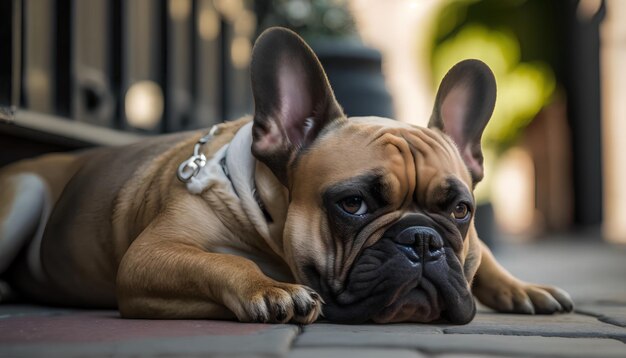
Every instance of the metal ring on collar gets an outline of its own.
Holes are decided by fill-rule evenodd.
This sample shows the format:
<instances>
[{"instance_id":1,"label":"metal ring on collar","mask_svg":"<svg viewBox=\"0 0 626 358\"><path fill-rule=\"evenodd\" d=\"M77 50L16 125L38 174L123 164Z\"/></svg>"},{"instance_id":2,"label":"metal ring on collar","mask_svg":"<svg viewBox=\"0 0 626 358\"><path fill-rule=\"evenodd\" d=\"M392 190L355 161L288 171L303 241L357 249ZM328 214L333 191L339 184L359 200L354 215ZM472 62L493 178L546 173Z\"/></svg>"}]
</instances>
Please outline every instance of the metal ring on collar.
<instances>
[{"instance_id":1,"label":"metal ring on collar","mask_svg":"<svg viewBox=\"0 0 626 358\"><path fill-rule=\"evenodd\" d=\"M193 155L179 165L177 172L177 178L182 182L186 183L190 182L193 177L195 177L206 164L207 160L206 156L200 152L201 147L212 139L215 135L219 134L219 129L218 125L214 125L210 130L209 133L199 139L194 146Z\"/></svg>"}]
</instances>

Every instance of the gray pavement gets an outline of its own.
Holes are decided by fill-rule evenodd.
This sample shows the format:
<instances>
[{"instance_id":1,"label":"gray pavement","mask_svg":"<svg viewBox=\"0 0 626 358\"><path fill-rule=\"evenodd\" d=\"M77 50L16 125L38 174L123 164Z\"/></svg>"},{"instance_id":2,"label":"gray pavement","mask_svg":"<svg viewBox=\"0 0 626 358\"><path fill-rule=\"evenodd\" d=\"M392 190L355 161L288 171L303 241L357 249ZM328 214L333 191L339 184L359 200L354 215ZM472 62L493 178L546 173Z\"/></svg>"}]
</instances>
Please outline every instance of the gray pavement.
<instances>
[{"instance_id":1,"label":"gray pavement","mask_svg":"<svg viewBox=\"0 0 626 358\"><path fill-rule=\"evenodd\" d=\"M377 325L339 325L322 322L302 327L291 325L243 324L235 322L198 320L161 321L157 320L123 320L113 311L59 309L24 305L0 305L0 357L98 357L102 356L137 357L163 356L172 357L290 357L294 358L317 357L442 357L626 357L626 247L605 245L597 241L585 241L570 239L527 245L504 245L495 252L501 262L515 274L525 280L558 285L570 292L576 303L575 313L545 316L496 314L483 307L471 323L464 326L411 324Z\"/></svg>"}]
</instances>

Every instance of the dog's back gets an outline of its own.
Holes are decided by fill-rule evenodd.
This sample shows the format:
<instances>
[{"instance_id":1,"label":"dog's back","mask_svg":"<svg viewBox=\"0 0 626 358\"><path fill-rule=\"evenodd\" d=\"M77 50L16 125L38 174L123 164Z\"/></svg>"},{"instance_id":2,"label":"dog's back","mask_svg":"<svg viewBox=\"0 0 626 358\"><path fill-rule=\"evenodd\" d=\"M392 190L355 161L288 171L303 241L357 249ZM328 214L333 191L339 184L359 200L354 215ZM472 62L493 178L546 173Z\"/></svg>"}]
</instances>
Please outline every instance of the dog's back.
<instances>
[{"instance_id":1,"label":"dog's back","mask_svg":"<svg viewBox=\"0 0 626 358\"><path fill-rule=\"evenodd\" d=\"M49 154L11 164L0 170L0 275L11 267L6 276L11 280L11 286L27 297L43 297L51 303L79 305L114 306L115 302L114 290L116 266L130 242L113 242L114 235L112 222L117 201L131 177L144 170L144 175L137 176L135 189L162 170L170 170L173 154L167 154L178 146L191 146L199 132L157 137L128 146L91 149L75 153L61 153ZM142 211L147 218L126 217L116 218L133 223L131 231L141 230L142 223L147 222L157 209L158 201L150 196L149 185L143 185L143 193L126 191L125 195L136 197L127 205L146 206ZM78 261L83 269L76 271ZM69 301L66 293L75 298Z\"/></svg>"}]
</instances>

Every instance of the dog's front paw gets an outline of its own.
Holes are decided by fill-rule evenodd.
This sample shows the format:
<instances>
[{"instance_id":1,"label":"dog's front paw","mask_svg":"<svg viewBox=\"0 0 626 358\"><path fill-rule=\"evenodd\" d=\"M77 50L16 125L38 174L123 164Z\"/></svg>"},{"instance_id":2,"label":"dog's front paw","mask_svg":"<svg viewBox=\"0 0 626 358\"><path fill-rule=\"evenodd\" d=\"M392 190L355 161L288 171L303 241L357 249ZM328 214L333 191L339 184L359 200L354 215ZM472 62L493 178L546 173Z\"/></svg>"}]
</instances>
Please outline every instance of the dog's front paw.
<instances>
[{"instance_id":1,"label":"dog's front paw","mask_svg":"<svg viewBox=\"0 0 626 358\"><path fill-rule=\"evenodd\" d=\"M487 291L483 289L476 292L476 295L481 302L488 306L501 312L529 314L550 314L560 312L569 312L573 310L573 302L568 293L559 288L550 286L542 286L520 282L516 282L509 285L498 287L494 287Z\"/></svg>"},{"instance_id":2,"label":"dog's front paw","mask_svg":"<svg viewBox=\"0 0 626 358\"><path fill-rule=\"evenodd\" d=\"M240 321L245 322L280 323L284 323L289 322L303 324L309 324L315 321L318 317L321 311L322 301L320 295L313 290L303 285L272 282L265 285L260 285L252 288L242 297L230 297L228 306L236 315Z\"/></svg>"}]
</instances>

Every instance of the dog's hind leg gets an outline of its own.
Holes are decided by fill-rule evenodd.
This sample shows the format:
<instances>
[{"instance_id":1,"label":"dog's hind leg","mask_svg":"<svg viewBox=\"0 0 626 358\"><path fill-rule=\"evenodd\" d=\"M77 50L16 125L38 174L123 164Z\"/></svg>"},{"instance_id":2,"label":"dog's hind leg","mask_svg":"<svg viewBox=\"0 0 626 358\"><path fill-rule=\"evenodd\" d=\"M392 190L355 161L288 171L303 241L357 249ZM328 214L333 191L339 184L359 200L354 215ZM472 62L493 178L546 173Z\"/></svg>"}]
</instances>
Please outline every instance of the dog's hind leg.
<instances>
[{"instance_id":1,"label":"dog's hind leg","mask_svg":"<svg viewBox=\"0 0 626 358\"><path fill-rule=\"evenodd\" d=\"M41 177L36 174L26 172L0 176L0 274L6 270L26 244L30 242L31 246L39 246L41 238L49 210L49 195L48 186ZM33 257L32 252L39 251L29 249L28 256L29 265L36 272L40 267L39 257ZM11 296L11 291L5 283L0 282L0 302L4 301Z\"/></svg>"}]
</instances>

